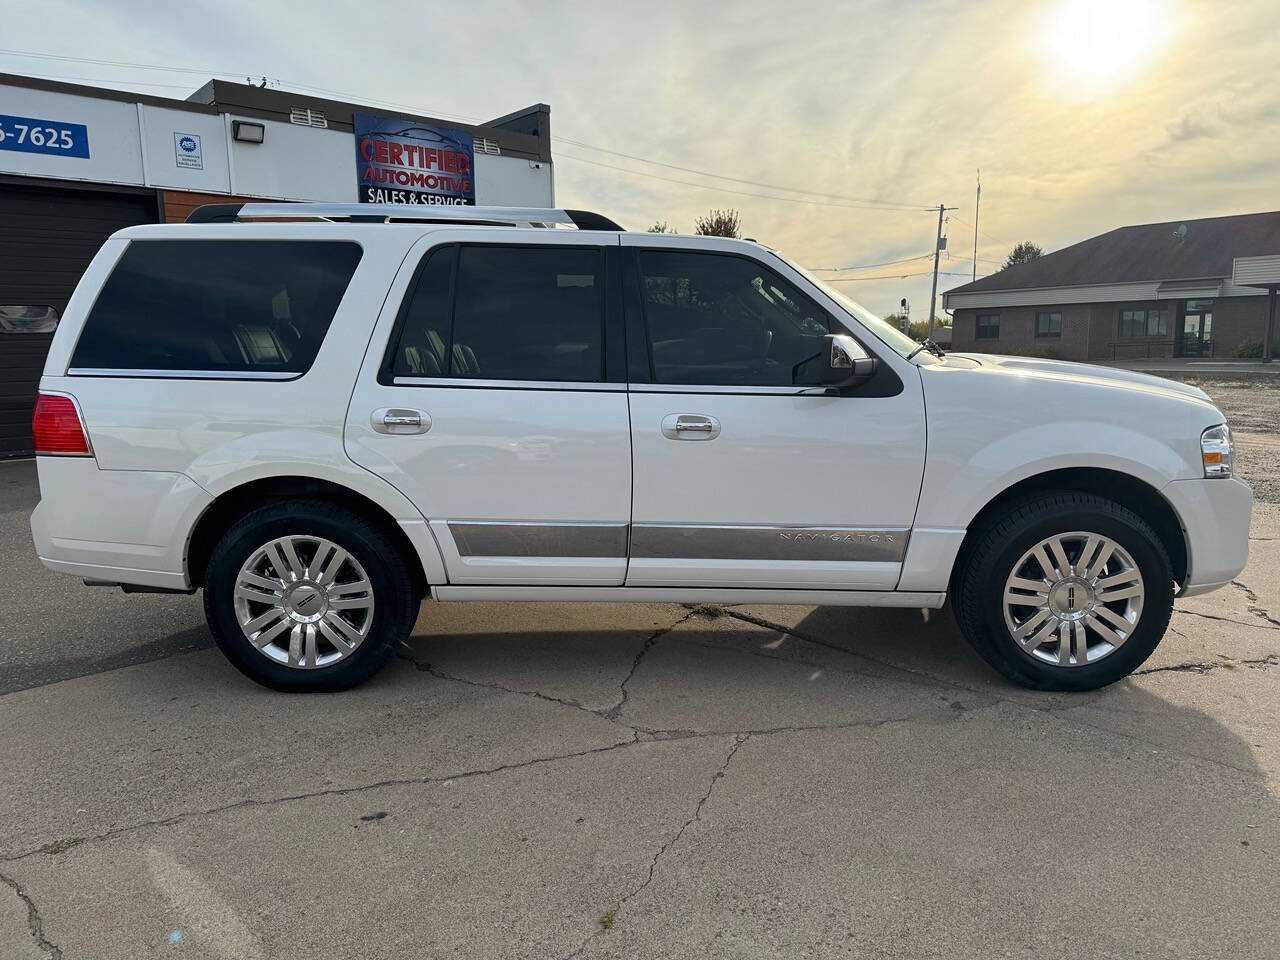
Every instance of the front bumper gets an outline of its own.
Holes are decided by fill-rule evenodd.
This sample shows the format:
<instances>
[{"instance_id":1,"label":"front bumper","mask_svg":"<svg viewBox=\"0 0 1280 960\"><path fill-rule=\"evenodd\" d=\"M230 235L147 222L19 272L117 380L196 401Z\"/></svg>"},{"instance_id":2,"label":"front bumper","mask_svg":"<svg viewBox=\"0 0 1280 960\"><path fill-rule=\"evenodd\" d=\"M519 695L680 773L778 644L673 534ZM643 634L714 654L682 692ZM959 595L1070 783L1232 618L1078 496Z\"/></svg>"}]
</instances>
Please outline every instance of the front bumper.
<instances>
[{"instance_id":1,"label":"front bumper","mask_svg":"<svg viewBox=\"0 0 1280 960\"><path fill-rule=\"evenodd\" d=\"M1248 556L1248 543L1253 497L1252 489L1240 478L1183 480L1170 482L1162 491L1177 513L1185 533L1188 552L1188 570L1179 596L1190 596L1208 592L1230 583L1244 569Z\"/></svg>"}]
</instances>

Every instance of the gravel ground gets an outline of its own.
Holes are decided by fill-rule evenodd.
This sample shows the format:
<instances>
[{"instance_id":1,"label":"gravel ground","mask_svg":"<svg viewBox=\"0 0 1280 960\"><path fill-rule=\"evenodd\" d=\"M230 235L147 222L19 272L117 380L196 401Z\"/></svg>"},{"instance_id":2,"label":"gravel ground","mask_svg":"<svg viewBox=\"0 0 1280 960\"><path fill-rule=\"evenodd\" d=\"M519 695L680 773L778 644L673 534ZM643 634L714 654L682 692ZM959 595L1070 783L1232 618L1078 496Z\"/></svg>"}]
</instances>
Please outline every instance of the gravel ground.
<instances>
[{"instance_id":1,"label":"gravel ground","mask_svg":"<svg viewBox=\"0 0 1280 960\"><path fill-rule=\"evenodd\" d=\"M1172 378L1204 389L1224 413L1237 438L1236 467L1239 475L1252 485L1258 502L1280 503L1280 377L1180 377Z\"/></svg>"}]
</instances>

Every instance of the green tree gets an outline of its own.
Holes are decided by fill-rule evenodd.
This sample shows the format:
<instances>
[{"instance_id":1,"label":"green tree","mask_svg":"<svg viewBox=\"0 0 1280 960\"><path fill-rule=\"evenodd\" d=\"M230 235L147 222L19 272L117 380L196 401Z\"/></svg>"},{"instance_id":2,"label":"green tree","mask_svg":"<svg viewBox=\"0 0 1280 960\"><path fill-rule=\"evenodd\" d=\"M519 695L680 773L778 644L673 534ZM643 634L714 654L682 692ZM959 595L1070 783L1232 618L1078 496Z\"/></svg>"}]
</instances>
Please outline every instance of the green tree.
<instances>
[{"instance_id":1,"label":"green tree","mask_svg":"<svg viewBox=\"0 0 1280 960\"><path fill-rule=\"evenodd\" d=\"M1030 241L1022 241L1015 246L1008 255L1004 264L1002 270L1016 265L1030 262L1043 256L1044 251L1040 246Z\"/></svg>"},{"instance_id":2,"label":"green tree","mask_svg":"<svg viewBox=\"0 0 1280 960\"><path fill-rule=\"evenodd\" d=\"M657 234L665 234L674 232L670 227L666 220L660 220L655 222L647 228L647 232Z\"/></svg>"},{"instance_id":3,"label":"green tree","mask_svg":"<svg viewBox=\"0 0 1280 960\"><path fill-rule=\"evenodd\" d=\"M724 210L712 210L704 217L696 218L694 234L735 238L740 237L740 217L738 211L731 209Z\"/></svg>"}]
</instances>

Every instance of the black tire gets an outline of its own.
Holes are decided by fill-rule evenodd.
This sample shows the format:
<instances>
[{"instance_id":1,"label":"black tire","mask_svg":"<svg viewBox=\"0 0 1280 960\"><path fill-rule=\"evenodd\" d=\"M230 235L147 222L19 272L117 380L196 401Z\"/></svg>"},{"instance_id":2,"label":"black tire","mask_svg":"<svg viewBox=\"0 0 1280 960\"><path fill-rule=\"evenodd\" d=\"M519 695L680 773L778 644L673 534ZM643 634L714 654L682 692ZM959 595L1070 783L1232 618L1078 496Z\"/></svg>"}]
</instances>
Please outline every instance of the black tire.
<instances>
[{"instance_id":1,"label":"black tire","mask_svg":"<svg viewBox=\"0 0 1280 960\"><path fill-rule=\"evenodd\" d=\"M347 507L320 499L268 504L247 514L228 530L213 549L205 577L204 604L207 623L224 655L246 676L272 689L289 692L324 692L348 689L371 677L408 636L419 612L420 596L406 558L397 544L375 523ZM241 567L255 551L279 537L320 537L337 544L359 563L371 584L374 603L366 637L349 654L331 665L305 669L278 662L256 649L241 628L233 596Z\"/></svg>"},{"instance_id":2,"label":"black tire","mask_svg":"<svg viewBox=\"0 0 1280 960\"><path fill-rule=\"evenodd\" d=\"M957 620L966 639L984 660L1009 679L1028 688L1052 691L1083 691L1101 688L1130 674L1152 654L1167 628L1173 605L1173 573L1167 551L1151 526L1130 510L1101 496L1066 491L1039 494L1014 502L975 531L973 545L961 557L952 581L952 599ZM1145 593L1142 610L1132 634L1119 646L1095 662L1069 666L1049 664L1025 651L1013 637L1004 617L1004 583L1021 557L1046 538L1071 531L1090 531L1112 539L1129 553L1141 574Z\"/></svg>"}]
</instances>

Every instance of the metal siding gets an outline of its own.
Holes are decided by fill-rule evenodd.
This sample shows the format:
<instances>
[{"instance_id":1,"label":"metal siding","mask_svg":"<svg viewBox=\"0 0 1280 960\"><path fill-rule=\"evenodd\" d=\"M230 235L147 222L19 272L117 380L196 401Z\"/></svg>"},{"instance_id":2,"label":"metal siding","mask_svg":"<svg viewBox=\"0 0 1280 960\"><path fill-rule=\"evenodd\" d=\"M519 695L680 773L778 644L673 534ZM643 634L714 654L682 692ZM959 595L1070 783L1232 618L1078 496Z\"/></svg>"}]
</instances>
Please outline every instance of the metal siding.
<instances>
[{"instance_id":1,"label":"metal siding","mask_svg":"<svg viewBox=\"0 0 1280 960\"><path fill-rule=\"evenodd\" d=\"M122 227L156 220L155 199L149 195L24 186L0 182L0 304L51 305L61 315L85 268L106 238ZM33 449L30 421L37 387L52 334L22 334L0 333L0 457L29 455Z\"/></svg>"},{"instance_id":2,"label":"metal siding","mask_svg":"<svg viewBox=\"0 0 1280 960\"><path fill-rule=\"evenodd\" d=\"M1240 285L1280 285L1280 254L1269 256L1243 257L1234 259L1232 283Z\"/></svg>"}]
</instances>

